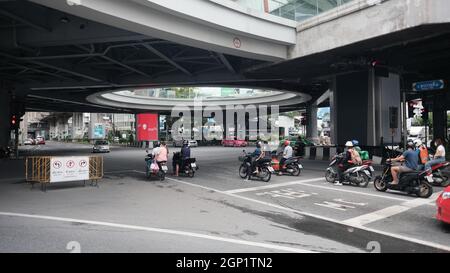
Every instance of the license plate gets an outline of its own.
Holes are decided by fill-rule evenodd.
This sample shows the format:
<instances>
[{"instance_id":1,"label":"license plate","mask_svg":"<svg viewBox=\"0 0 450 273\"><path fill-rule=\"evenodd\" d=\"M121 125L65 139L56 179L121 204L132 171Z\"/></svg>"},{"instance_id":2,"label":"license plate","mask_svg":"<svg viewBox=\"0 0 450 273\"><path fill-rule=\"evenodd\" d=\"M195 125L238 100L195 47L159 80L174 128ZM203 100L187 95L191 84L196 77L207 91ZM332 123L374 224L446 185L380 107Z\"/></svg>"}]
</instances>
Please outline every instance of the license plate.
<instances>
[{"instance_id":1,"label":"license plate","mask_svg":"<svg viewBox=\"0 0 450 273\"><path fill-rule=\"evenodd\" d=\"M433 183L433 177L431 176L426 176L426 180L431 183L432 181Z\"/></svg>"},{"instance_id":2,"label":"license plate","mask_svg":"<svg viewBox=\"0 0 450 273\"><path fill-rule=\"evenodd\" d=\"M191 167L193 168L196 168L196 163L191 163Z\"/></svg>"},{"instance_id":3,"label":"license plate","mask_svg":"<svg viewBox=\"0 0 450 273\"><path fill-rule=\"evenodd\" d=\"M270 172L274 172L274 169L271 167L267 167L267 168Z\"/></svg>"},{"instance_id":4,"label":"license plate","mask_svg":"<svg viewBox=\"0 0 450 273\"><path fill-rule=\"evenodd\" d=\"M303 169L303 166L300 164L298 164L298 167L301 169Z\"/></svg>"},{"instance_id":5,"label":"license plate","mask_svg":"<svg viewBox=\"0 0 450 273\"><path fill-rule=\"evenodd\" d=\"M371 172L374 172L375 171L373 167L371 165L369 168Z\"/></svg>"},{"instance_id":6,"label":"license plate","mask_svg":"<svg viewBox=\"0 0 450 273\"><path fill-rule=\"evenodd\" d=\"M162 168L162 170L166 172L167 170L168 172L168 168L169 167L165 166L160 167Z\"/></svg>"}]
</instances>

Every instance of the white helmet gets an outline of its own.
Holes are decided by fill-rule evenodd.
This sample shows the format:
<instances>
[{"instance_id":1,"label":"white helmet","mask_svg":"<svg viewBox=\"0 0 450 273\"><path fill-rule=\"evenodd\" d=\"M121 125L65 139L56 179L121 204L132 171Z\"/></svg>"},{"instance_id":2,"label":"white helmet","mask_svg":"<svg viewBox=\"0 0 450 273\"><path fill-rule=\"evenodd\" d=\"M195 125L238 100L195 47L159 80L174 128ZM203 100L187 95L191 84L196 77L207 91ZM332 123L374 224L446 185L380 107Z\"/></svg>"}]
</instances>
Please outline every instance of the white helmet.
<instances>
[{"instance_id":1,"label":"white helmet","mask_svg":"<svg viewBox=\"0 0 450 273\"><path fill-rule=\"evenodd\" d=\"M415 141L414 139L414 143L416 147L419 147L423 144L421 140L420 139L416 139Z\"/></svg>"},{"instance_id":2,"label":"white helmet","mask_svg":"<svg viewBox=\"0 0 450 273\"><path fill-rule=\"evenodd\" d=\"M352 142L353 141L347 141L345 145L347 147L353 147L354 146Z\"/></svg>"}]
</instances>

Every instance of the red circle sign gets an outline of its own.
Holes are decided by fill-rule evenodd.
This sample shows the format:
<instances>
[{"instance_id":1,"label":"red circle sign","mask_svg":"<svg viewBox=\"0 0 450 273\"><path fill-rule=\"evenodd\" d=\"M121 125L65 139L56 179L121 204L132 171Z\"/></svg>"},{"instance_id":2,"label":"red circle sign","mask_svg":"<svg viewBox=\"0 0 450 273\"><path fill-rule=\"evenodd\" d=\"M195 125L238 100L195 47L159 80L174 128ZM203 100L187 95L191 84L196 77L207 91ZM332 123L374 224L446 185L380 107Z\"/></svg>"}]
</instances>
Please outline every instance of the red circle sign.
<instances>
[{"instance_id":1,"label":"red circle sign","mask_svg":"<svg viewBox=\"0 0 450 273\"><path fill-rule=\"evenodd\" d=\"M60 161L56 161L53 163L53 167L56 169L58 169L62 167L62 163Z\"/></svg>"},{"instance_id":2,"label":"red circle sign","mask_svg":"<svg viewBox=\"0 0 450 273\"><path fill-rule=\"evenodd\" d=\"M75 166L75 162L72 160L70 160L66 162L66 166L69 168L73 168Z\"/></svg>"},{"instance_id":3,"label":"red circle sign","mask_svg":"<svg viewBox=\"0 0 450 273\"><path fill-rule=\"evenodd\" d=\"M81 160L79 163L80 168L81 167L83 167L87 166L87 162L85 160Z\"/></svg>"},{"instance_id":4,"label":"red circle sign","mask_svg":"<svg viewBox=\"0 0 450 273\"><path fill-rule=\"evenodd\" d=\"M236 48L240 48L242 44L240 39L236 37L233 39L233 43Z\"/></svg>"}]
</instances>

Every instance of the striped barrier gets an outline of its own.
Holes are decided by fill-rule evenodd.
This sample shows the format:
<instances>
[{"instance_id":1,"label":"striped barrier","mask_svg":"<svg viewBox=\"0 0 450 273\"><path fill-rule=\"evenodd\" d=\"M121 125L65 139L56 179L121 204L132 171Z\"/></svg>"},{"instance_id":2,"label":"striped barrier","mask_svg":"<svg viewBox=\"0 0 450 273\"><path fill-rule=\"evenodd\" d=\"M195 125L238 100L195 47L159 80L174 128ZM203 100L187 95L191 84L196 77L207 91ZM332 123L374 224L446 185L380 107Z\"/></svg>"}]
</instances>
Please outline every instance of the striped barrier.
<instances>
[{"instance_id":1,"label":"striped barrier","mask_svg":"<svg viewBox=\"0 0 450 273\"><path fill-rule=\"evenodd\" d=\"M305 159L316 160L322 160L326 161L331 159L333 156L337 154L337 147L331 146L308 146L306 147L305 148L305 153L304 157Z\"/></svg>"}]
</instances>

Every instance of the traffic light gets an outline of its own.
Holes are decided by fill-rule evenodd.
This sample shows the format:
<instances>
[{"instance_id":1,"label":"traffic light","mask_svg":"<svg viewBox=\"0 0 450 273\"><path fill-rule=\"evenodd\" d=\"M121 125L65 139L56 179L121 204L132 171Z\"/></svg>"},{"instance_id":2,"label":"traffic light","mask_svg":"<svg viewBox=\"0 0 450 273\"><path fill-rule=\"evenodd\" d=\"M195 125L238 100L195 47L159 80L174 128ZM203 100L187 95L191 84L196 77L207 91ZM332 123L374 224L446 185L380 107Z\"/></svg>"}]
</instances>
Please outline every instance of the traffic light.
<instances>
[{"instance_id":1,"label":"traffic light","mask_svg":"<svg viewBox=\"0 0 450 273\"><path fill-rule=\"evenodd\" d=\"M305 126L308 125L308 117L307 113L304 113L302 116L301 121L301 125Z\"/></svg>"},{"instance_id":2,"label":"traffic light","mask_svg":"<svg viewBox=\"0 0 450 273\"><path fill-rule=\"evenodd\" d=\"M16 127L17 125L17 119L16 115L13 115L11 119L11 125L12 127Z\"/></svg>"},{"instance_id":3,"label":"traffic light","mask_svg":"<svg viewBox=\"0 0 450 273\"><path fill-rule=\"evenodd\" d=\"M389 69L387 65L384 61L378 60L372 60L370 63L370 65L374 70L376 76L381 77L389 77Z\"/></svg>"},{"instance_id":4,"label":"traffic light","mask_svg":"<svg viewBox=\"0 0 450 273\"><path fill-rule=\"evenodd\" d=\"M428 116L429 118L428 112L429 114L428 108L424 107L421 111L423 121L426 123L428 122Z\"/></svg>"}]
</instances>

